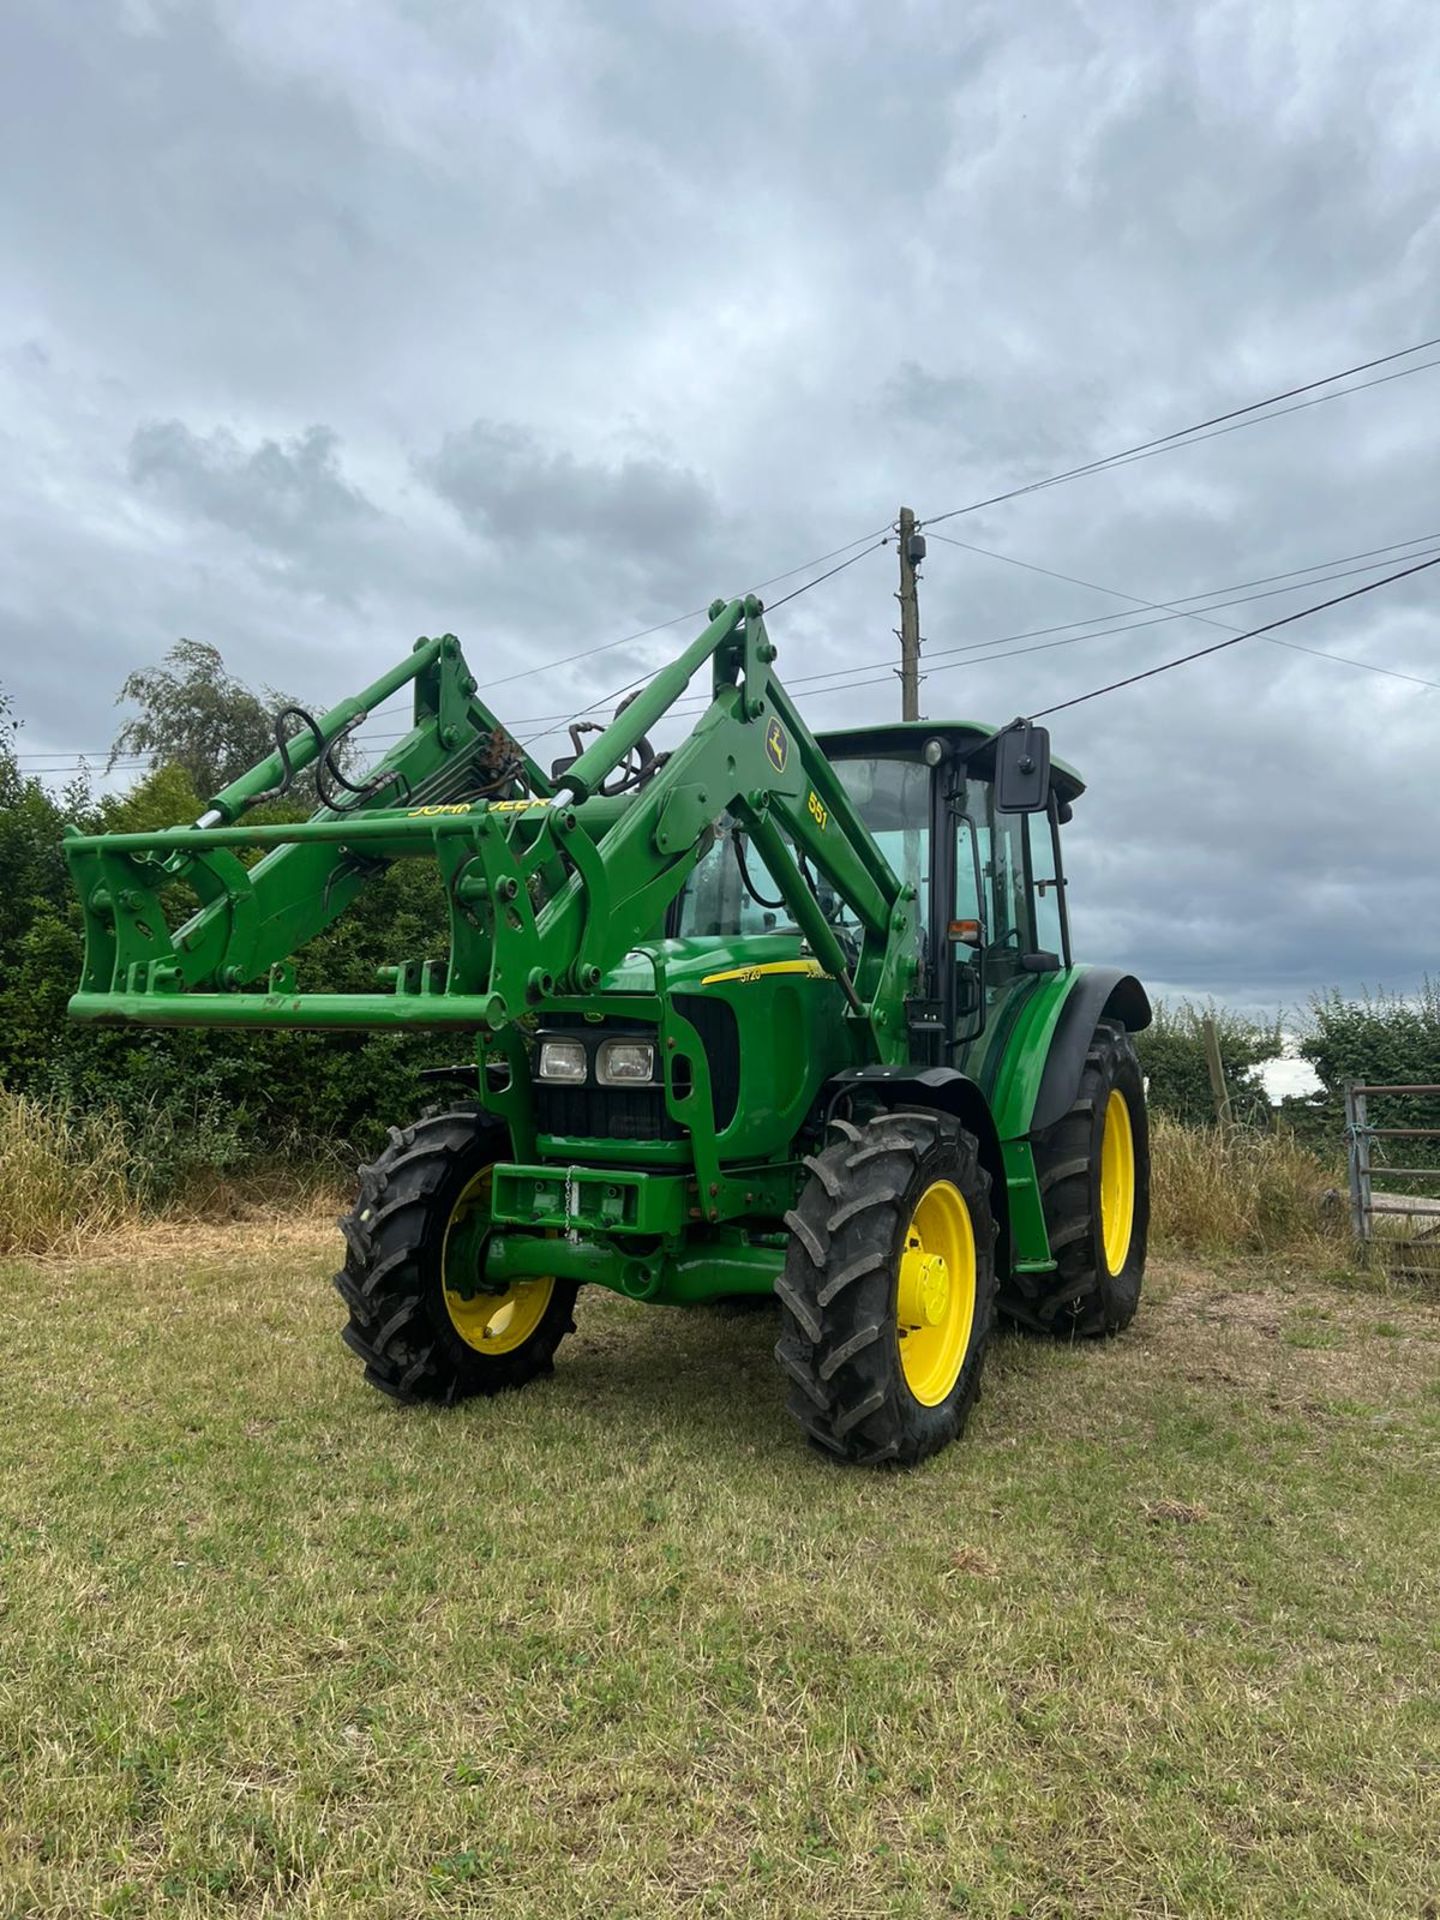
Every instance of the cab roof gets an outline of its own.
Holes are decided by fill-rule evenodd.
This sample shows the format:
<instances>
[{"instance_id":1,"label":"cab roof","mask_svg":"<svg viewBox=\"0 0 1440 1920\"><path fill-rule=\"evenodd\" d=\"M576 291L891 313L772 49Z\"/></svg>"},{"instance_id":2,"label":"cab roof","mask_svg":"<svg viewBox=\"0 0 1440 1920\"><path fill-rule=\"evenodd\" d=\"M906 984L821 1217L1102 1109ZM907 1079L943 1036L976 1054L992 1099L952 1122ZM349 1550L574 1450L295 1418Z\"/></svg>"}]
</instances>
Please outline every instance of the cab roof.
<instances>
[{"instance_id":1,"label":"cab roof","mask_svg":"<svg viewBox=\"0 0 1440 1920\"><path fill-rule=\"evenodd\" d=\"M871 755L917 758L924 739L940 738L952 752L962 752L973 758L982 777L986 770L984 746L1001 730L985 723L957 720L886 722L868 726L816 732L815 738L828 757L837 758ZM1085 781L1073 767L1052 756L1052 785L1059 800L1072 801L1085 789Z\"/></svg>"}]
</instances>

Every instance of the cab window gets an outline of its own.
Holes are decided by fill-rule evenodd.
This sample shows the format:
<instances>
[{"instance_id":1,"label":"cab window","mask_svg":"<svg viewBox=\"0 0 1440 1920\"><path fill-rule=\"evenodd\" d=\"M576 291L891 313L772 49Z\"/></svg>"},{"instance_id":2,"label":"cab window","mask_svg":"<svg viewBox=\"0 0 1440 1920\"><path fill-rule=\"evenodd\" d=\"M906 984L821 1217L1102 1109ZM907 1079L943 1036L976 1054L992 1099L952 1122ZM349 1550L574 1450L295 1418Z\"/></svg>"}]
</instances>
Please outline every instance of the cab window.
<instances>
[{"instance_id":1,"label":"cab window","mask_svg":"<svg viewBox=\"0 0 1440 1920\"><path fill-rule=\"evenodd\" d=\"M715 844L696 867L681 897L677 930L683 936L728 937L775 932L793 934L798 931L774 879L740 827L727 817L718 830ZM897 877L915 888L920 901L928 898L930 863L930 769L919 762L875 756L836 759L832 766ZM852 911L821 874L812 873L817 898L828 921L838 928L859 928Z\"/></svg>"},{"instance_id":2,"label":"cab window","mask_svg":"<svg viewBox=\"0 0 1440 1920\"><path fill-rule=\"evenodd\" d=\"M963 816L957 824L955 919L977 919L984 925L986 950L993 955L1014 954L1031 950L1033 930L1025 837L1026 815L1001 813L993 805L993 789L987 781L971 780L966 785ZM972 851L971 829L976 837Z\"/></svg>"},{"instance_id":3,"label":"cab window","mask_svg":"<svg viewBox=\"0 0 1440 1920\"><path fill-rule=\"evenodd\" d=\"M932 774L930 768L914 760L864 756L835 760L834 769L868 829L901 883L914 887L920 900L927 898L930 867L930 799Z\"/></svg>"},{"instance_id":4,"label":"cab window","mask_svg":"<svg viewBox=\"0 0 1440 1920\"><path fill-rule=\"evenodd\" d=\"M1029 816L1030 860L1034 897L1036 951L1056 954L1068 965L1068 956L1061 895L1063 880L1060 864L1058 823L1055 818L1055 804L1052 798L1050 813Z\"/></svg>"},{"instance_id":5,"label":"cab window","mask_svg":"<svg viewBox=\"0 0 1440 1920\"><path fill-rule=\"evenodd\" d=\"M798 931L778 887L755 848L742 835L738 825L728 815L718 825L715 842L695 868L681 897L677 932L682 936L731 937Z\"/></svg>"}]
</instances>

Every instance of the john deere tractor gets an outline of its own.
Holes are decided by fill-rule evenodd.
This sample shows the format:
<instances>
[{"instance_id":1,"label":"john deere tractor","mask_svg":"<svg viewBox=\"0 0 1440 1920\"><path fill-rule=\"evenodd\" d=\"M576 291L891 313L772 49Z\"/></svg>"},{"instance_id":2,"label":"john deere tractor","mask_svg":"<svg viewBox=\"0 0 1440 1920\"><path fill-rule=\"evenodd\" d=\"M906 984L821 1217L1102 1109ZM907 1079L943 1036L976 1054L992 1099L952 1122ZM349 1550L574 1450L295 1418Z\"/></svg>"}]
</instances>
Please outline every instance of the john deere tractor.
<instances>
[{"instance_id":1,"label":"john deere tractor","mask_svg":"<svg viewBox=\"0 0 1440 1920\"><path fill-rule=\"evenodd\" d=\"M996 1309L1036 1332L1068 1339L1117 1333L1137 1311L1148 1221L1148 1127L1132 1033L1151 1017L1144 989L1129 973L1072 959L1060 834L1083 787L1036 726L921 721L813 735L778 680L759 600L722 602L689 649L546 773L484 706L454 636L422 640L395 670L319 719L292 708L277 721L275 754L217 794L199 821L163 831L67 837L66 852L84 907L88 944L75 1018L133 1025L455 1032L452 1098L392 1132L344 1223L344 1337L373 1386L403 1402L453 1402L523 1386L550 1369L584 1284L666 1306L775 1296L790 1411L814 1444L845 1461L914 1463L957 1437L975 1400ZM420 857L439 867L449 914L432 952L397 956L374 992L307 991L294 959L392 861ZM414 727L363 779L347 774L345 745L371 709L413 683ZM657 754L649 735L700 672L711 680L710 705L680 745ZM322 804L306 822L274 826L244 818L309 768ZM165 905L183 880L202 904L182 925L168 926Z\"/></svg>"}]
</instances>

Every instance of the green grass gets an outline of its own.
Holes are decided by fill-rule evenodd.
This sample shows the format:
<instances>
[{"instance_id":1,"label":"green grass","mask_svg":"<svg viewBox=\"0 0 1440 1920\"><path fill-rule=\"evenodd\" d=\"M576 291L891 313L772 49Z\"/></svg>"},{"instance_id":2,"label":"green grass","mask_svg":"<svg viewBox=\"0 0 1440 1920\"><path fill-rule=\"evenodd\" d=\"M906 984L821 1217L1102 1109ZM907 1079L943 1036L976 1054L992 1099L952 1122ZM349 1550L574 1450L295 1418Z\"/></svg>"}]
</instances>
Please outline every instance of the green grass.
<instances>
[{"instance_id":1,"label":"green grass","mask_svg":"<svg viewBox=\"0 0 1440 1920\"><path fill-rule=\"evenodd\" d=\"M782 1413L768 1320L650 1310L588 1296L554 1379L520 1396L442 1414L401 1412L369 1391L338 1341L325 1235L158 1233L138 1253L2 1269L7 1333L0 1419L0 1915L23 1915L586 1916L1424 1915L1440 1900L1440 1302L1417 1294L1329 1291L1302 1279L1162 1266L1133 1333L1106 1348L1061 1349L1002 1339L967 1441L904 1477L844 1471L808 1453Z\"/></svg>"}]
</instances>

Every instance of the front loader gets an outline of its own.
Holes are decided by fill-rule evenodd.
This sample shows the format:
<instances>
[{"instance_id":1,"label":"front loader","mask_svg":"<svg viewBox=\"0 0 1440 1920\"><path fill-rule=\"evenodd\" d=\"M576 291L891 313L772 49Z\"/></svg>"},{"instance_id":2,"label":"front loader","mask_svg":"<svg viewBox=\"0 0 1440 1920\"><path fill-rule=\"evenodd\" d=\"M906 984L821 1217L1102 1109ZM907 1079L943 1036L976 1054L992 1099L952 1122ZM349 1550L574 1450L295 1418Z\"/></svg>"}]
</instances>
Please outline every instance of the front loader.
<instances>
[{"instance_id":1,"label":"front loader","mask_svg":"<svg viewBox=\"0 0 1440 1920\"><path fill-rule=\"evenodd\" d=\"M157 832L66 837L88 935L75 1018L131 1025L455 1031L472 1053L452 1072L453 1098L391 1134L343 1224L345 1336L372 1385L402 1401L448 1403L522 1385L549 1370L583 1284L670 1306L774 1295L791 1412L818 1447L847 1461L914 1463L955 1438L974 1403L996 1308L1034 1331L1066 1338L1117 1333L1139 1304L1149 1215L1144 1090L1130 1034L1151 1017L1143 987L1127 973L1072 961L1059 833L1083 787L1037 727L915 722L813 735L777 679L759 600L719 602L691 647L547 774L484 706L454 636L420 641L407 661L320 719L292 708L277 723L277 752L217 795L197 822ZM442 874L449 921L429 953L396 956L373 993L314 992L302 983L303 951L390 862L429 858ZM414 727L362 780L343 773L343 744L374 706L413 682ZM712 700L681 745L657 755L648 736L702 670L711 676ZM244 816L311 766L322 805L303 823L260 825ZM165 907L183 881L201 905L172 928Z\"/></svg>"}]
</instances>

